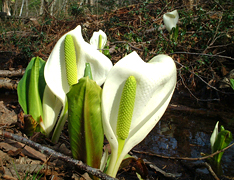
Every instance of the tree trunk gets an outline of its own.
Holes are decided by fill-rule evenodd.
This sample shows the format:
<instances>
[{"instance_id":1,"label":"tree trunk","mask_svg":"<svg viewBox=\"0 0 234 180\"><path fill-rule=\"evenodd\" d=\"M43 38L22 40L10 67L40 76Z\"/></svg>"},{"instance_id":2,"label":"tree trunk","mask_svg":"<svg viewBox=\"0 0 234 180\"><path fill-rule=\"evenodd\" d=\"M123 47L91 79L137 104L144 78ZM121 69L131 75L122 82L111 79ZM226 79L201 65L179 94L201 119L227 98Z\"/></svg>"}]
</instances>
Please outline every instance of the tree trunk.
<instances>
[{"instance_id":1,"label":"tree trunk","mask_svg":"<svg viewBox=\"0 0 234 180\"><path fill-rule=\"evenodd\" d=\"M57 2L57 0L52 0L51 4L52 2L50 10L50 14L52 17L54 13L54 9Z\"/></svg>"},{"instance_id":2,"label":"tree trunk","mask_svg":"<svg viewBox=\"0 0 234 180\"><path fill-rule=\"evenodd\" d=\"M9 0L2 0L2 11L6 13L7 13L8 16L11 16L11 14L9 6L10 3Z\"/></svg>"},{"instance_id":3,"label":"tree trunk","mask_svg":"<svg viewBox=\"0 0 234 180\"><path fill-rule=\"evenodd\" d=\"M28 0L26 0L26 17L28 17L29 10L28 9Z\"/></svg>"},{"instance_id":4,"label":"tree trunk","mask_svg":"<svg viewBox=\"0 0 234 180\"><path fill-rule=\"evenodd\" d=\"M25 0L22 0L22 3L19 16L23 15L22 14L24 3Z\"/></svg>"},{"instance_id":5,"label":"tree trunk","mask_svg":"<svg viewBox=\"0 0 234 180\"><path fill-rule=\"evenodd\" d=\"M44 0L41 0L40 9L40 10L39 14L42 15L44 11Z\"/></svg>"},{"instance_id":6,"label":"tree trunk","mask_svg":"<svg viewBox=\"0 0 234 180\"><path fill-rule=\"evenodd\" d=\"M94 6L94 0L89 0L90 5L93 6Z\"/></svg>"},{"instance_id":7,"label":"tree trunk","mask_svg":"<svg viewBox=\"0 0 234 180\"><path fill-rule=\"evenodd\" d=\"M18 0L15 0L14 8L13 15L15 16L17 13L18 4Z\"/></svg>"},{"instance_id":8,"label":"tree trunk","mask_svg":"<svg viewBox=\"0 0 234 180\"><path fill-rule=\"evenodd\" d=\"M68 11L68 1L66 0L64 0L64 7L63 5L64 9L64 16L67 17Z\"/></svg>"}]
</instances>

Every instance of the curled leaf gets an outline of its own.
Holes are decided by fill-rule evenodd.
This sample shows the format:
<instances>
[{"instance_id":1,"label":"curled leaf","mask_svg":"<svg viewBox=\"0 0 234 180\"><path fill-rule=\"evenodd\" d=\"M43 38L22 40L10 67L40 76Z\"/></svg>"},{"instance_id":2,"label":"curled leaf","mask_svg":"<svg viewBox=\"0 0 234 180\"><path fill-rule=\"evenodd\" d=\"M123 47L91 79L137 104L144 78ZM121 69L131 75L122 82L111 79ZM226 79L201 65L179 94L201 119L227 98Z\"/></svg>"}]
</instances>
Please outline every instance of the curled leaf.
<instances>
[{"instance_id":1,"label":"curled leaf","mask_svg":"<svg viewBox=\"0 0 234 180\"><path fill-rule=\"evenodd\" d=\"M96 83L96 82L92 80L88 77L80 78L79 83L72 85L70 90L67 94L68 104L68 127L71 147L73 158L81 160L88 165L96 168L100 168L100 163L102 156L103 143L104 137L101 120L102 117L101 112L101 94L102 90Z\"/></svg>"}]
</instances>

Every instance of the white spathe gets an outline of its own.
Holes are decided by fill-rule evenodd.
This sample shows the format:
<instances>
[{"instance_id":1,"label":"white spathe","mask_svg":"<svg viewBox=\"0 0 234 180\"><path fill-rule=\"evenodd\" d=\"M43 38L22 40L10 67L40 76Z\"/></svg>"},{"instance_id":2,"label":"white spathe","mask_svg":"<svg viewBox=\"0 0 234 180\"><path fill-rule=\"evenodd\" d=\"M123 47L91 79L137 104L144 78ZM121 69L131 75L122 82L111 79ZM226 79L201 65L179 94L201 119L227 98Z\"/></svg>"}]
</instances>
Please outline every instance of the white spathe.
<instances>
[{"instance_id":1,"label":"white spathe","mask_svg":"<svg viewBox=\"0 0 234 180\"><path fill-rule=\"evenodd\" d=\"M218 129L219 121L217 121L217 122L214 129L210 139L210 141L212 153L214 153L213 146L214 148L214 144L217 138L219 132Z\"/></svg>"},{"instance_id":2,"label":"white spathe","mask_svg":"<svg viewBox=\"0 0 234 180\"><path fill-rule=\"evenodd\" d=\"M168 32L170 32L174 26L176 29L177 22L178 24L179 16L178 12L179 11L175 10L171 12L169 12L164 14L163 17L164 24Z\"/></svg>"},{"instance_id":3,"label":"white spathe","mask_svg":"<svg viewBox=\"0 0 234 180\"><path fill-rule=\"evenodd\" d=\"M107 37L105 33L101 30L97 31L99 32L94 32L90 40L90 44L94 46L95 47L97 48L95 49L103 49L105 46L107 42ZM101 44L99 48L99 37L101 34Z\"/></svg>"},{"instance_id":4,"label":"white spathe","mask_svg":"<svg viewBox=\"0 0 234 180\"><path fill-rule=\"evenodd\" d=\"M46 84L43 97L43 101L44 103L42 104L43 108L43 122L41 125L43 129L44 130L47 137L49 137L50 133L53 129L55 125L57 118L61 109L62 105L61 101L55 96L47 85Z\"/></svg>"},{"instance_id":5,"label":"white spathe","mask_svg":"<svg viewBox=\"0 0 234 180\"><path fill-rule=\"evenodd\" d=\"M73 30L67 33L60 38L56 44L49 57L45 66L44 73L46 83L51 92L61 101L63 109L61 113L61 116L56 127L56 128L52 139L55 143L58 139L64 124L67 116L67 113L65 108L67 100L66 95L69 91L70 87L67 80L66 73L65 57L64 46L64 42L66 35L70 34L72 37L74 42L76 54L76 59L78 78L79 79L83 77L86 63L89 63L91 67L93 79L99 85L103 84L109 71L113 66L110 60L104 55L97 50L97 48L84 41L81 31L81 26L79 25ZM46 98L43 103L48 104L47 110L52 109L54 107L48 108L48 106L54 103L47 102L50 100ZM55 119L51 119L51 121L56 121L57 116ZM44 120L47 121L47 119Z\"/></svg>"},{"instance_id":6,"label":"white spathe","mask_svg":"<svg viewBox=\"0 0 234 180\"><path fill-rule=\"evenodd\" d=\"M177 76L175 63L172 58L166 55L157 55L147 63L140 58L136 52L133 52L126 56L118 62L114 66L109 73L103 88L102 101L103 126L105 134L111 146L111 159L107 173L115 178L118 168L124 157L133 147L143 140L154 127L163 115L169 103L175 88ZM118 113L121 96L125 82L129 76L134 76L137 82L136 96L133 114L128 138L125 140L125 144L122 152L118 159L118 143L116 131Z\"/></svg>"}]
</instances>

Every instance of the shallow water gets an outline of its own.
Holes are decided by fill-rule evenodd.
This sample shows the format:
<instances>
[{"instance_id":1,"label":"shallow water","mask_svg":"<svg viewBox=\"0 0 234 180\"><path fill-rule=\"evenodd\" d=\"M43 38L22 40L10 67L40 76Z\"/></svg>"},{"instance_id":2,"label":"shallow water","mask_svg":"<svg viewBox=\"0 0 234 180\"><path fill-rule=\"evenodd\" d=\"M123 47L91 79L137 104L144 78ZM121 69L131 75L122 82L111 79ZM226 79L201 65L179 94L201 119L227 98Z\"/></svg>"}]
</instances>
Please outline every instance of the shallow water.
<instances>
[{"instance_id":1,"label":"shallow water","mask_svg":"<svg viewBox=\"0 0 234 180\"><path fill-rule=\"evenodd\" d=\"M214 109L206 110L200 108L193 112L190 111L180 110L179 109L175 110L168 108L168 109L156 126L142 142L133 149L137 150L144 151L167 156L184 157L190 157L194 158L201 157L201 153L209 154L211 153L210 142L210 137L217 121L220 121L219 125L223 125L225 129L230 130L234 135L234 119L231 113L227 112L223 112L223 117L221 112L217 115L215 114L216 110L214 105ZM146 156L138 154L138 157L143 157L155 164L159 167L164 169L167 173L182 173L182 178L183 176L187 177L182 166L178 161L174 160L169 160L150 156ZM225 151L222 158L222 165L223 175L228 176L234 176L234 146ZM197 173L199 171L205 175L209 174L208 170L205 168L203 169L197 169ZM204 162L206 161L191 161L188 163L195 163Z\"/></svg>"}]
</instances>

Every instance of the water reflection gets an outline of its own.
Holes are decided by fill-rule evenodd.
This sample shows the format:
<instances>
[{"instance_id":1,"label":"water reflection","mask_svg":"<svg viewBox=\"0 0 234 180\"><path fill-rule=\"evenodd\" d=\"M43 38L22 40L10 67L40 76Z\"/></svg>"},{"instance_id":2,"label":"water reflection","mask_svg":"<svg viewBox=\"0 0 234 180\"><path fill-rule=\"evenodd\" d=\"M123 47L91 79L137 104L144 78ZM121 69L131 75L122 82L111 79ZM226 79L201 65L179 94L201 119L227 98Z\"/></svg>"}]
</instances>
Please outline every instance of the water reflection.
<instances>
[{"instance_id":1,"label":"water reflection","mask_svg":"<svg viewBox=\"0 0 234 180\"><path fill-rule=\"evenodd\" d=\"M201 157L201 153L209 154L211 153L210 142L210 137L214 128L215 124L217 120L212 117L199 116L192 114L183 114L176 112L170 112L172 111L166 113L157 125L143 141L135 149L168 156L187 157L191 157L195 158L197 157ZM234 147L232 147L225 152L222 159L222 163L223 171L226 176L233 176L234 172L234 168L233 164L234 160ZM233 133L234 127L226 124L227 126L222 122L221 124L227 129ZM208 173L207 169L202 173Z\"/></svg>"}]
</instances>

